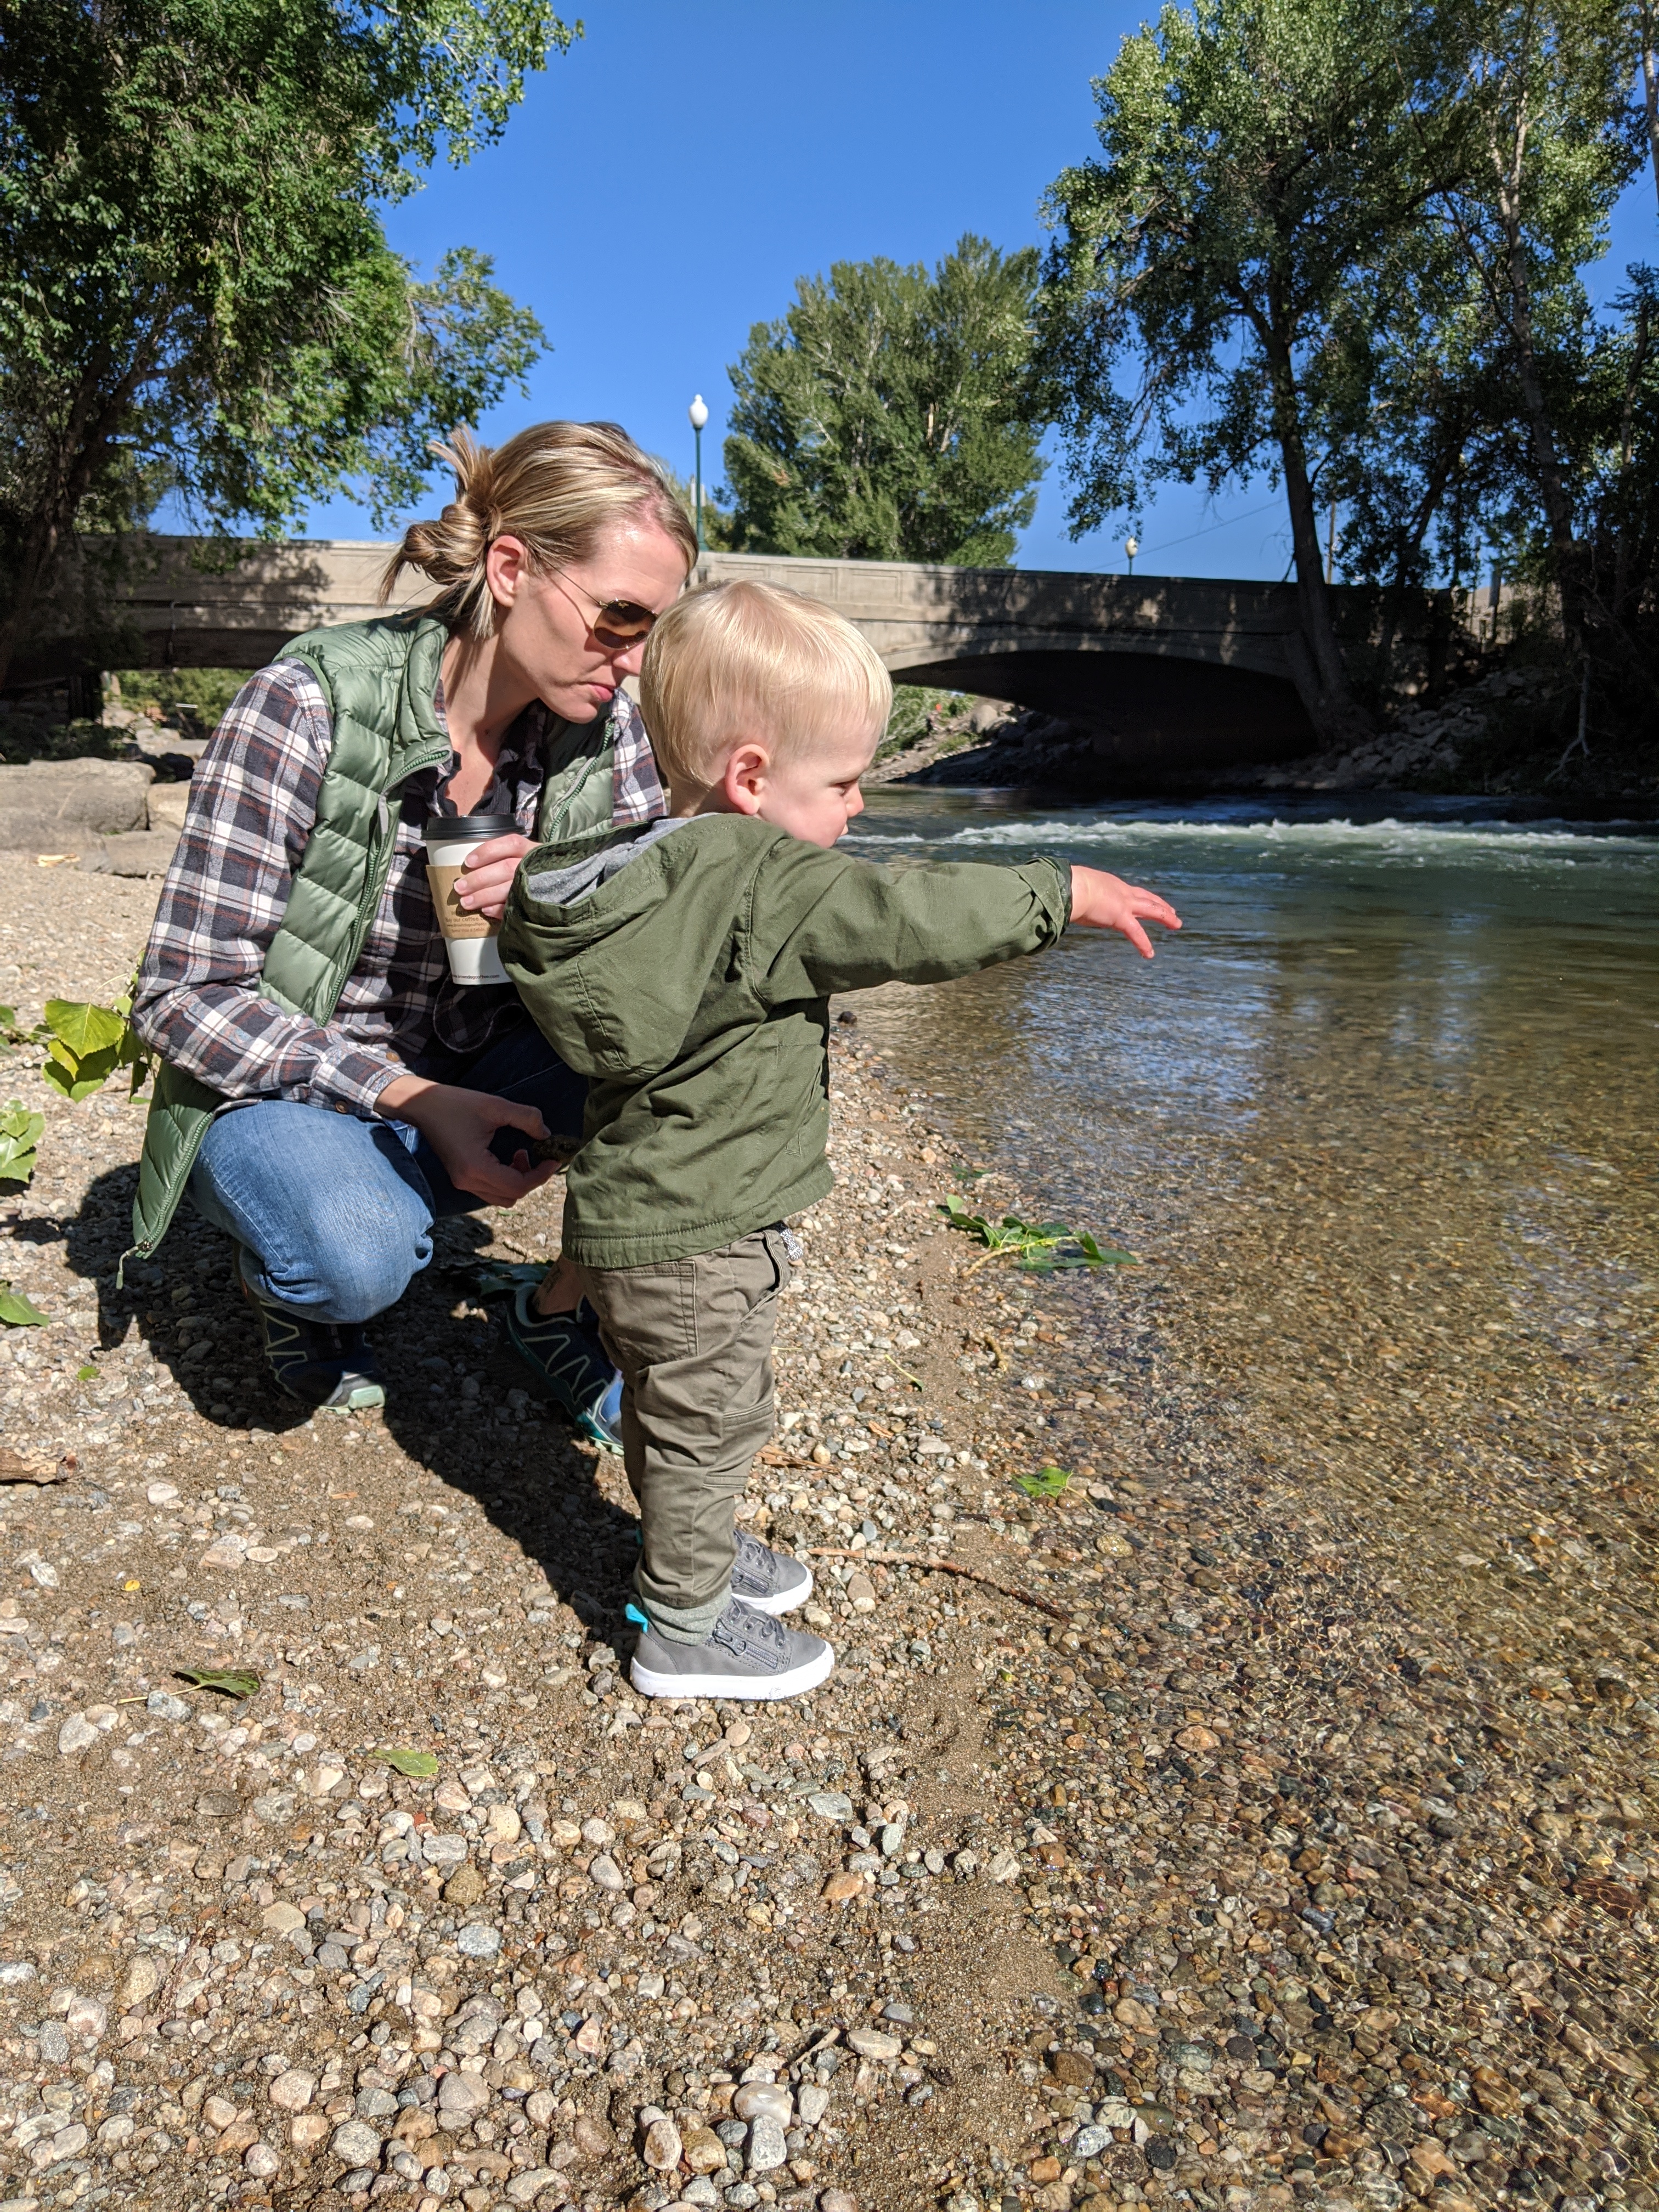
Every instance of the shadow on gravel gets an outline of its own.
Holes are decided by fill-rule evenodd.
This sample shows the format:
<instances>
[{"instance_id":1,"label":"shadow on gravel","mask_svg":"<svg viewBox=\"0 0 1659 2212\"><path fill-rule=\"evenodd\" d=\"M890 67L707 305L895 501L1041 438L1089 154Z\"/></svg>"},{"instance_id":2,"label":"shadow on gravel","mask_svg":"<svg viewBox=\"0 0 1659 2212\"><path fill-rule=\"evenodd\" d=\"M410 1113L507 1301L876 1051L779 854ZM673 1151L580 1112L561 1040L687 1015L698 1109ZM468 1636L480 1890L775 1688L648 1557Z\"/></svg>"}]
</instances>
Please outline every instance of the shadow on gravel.
<instances>
[{"instance_id":1,"label":"shadow on gravel","mask_svg":"<svg viewBox=\"0 0 1659 2212\"><path fill-rule=\"evenodd\" d=\"M126 1165L94 1177L76 1216L58 1224L72 1271L95 1285L98 1297L97 1341L105 1352L122 1345L134 1320L143 1346L173 1376L198 1418L219 1428L239 1429L257 1425L279 1434L302 1423L307 1411L277 1392L267 1374L255 1317L235 1279L231 1241L202 1220L185 1201L161 1250L153 1261L129 1261L123 1287L116 1282L122 1255L129 1247L136 1168Z\"/></svg>"},{"instance_id":2,"label":"shadow on gravel","mask_svg":"<svg viewBox=\"0 0 1659 2212\"><path fill-rule=\"evenodd\" d=\"M546 1602L564 1600L596 1635L621 1634L636 1546L633 1516L605 1497L593 1457L577 1443L558 1410L542 1402L474 1289L491 1232L485 1221L465 1215L437 1224L432 1263L370 1330L387 1385L384 1423L388 1437L447 1487L476 1499L500 1530L544 1569L551 1586ZM219 1431L267 1430L277 1437L304 1425L309 1413L276 1389L265 1367L257 1322L234 1278L232 1243L185 1206L155 1260L127 1263L125 1288L116 1287L117 1266L128 1242L136 1170L127 1166L96 1177L73 1219L21 1224L40 1242L64 1236L70 1267L98 1289L98 1345L107 1352L124 1343L135 1319L143 1347L174 1379L197 1417Z\"/></svg>"},{"instance_id":3,"label":"shadow on gravel","mask_svg":"<svg viewBox=\"0 0 1659 2212\"><path fill-rule=\"evenodd\" d=\"M438 1224L433 1262L373 1332L387 1382L386 1431L410 1458L428 1468L447 1486L475 1498L501 1532L544 1569L550 1586L544 1603L566 1602L593 1633L611 1641L623 1633L637 1547L636 1521L605 1494L604 1461L577 1440L559 1411L539 1397L532 1375L509 1350L494 1314L486 1315L475 1286L491 1231L481 1219L462 1215Z\"/></svg>"}]
</instances>

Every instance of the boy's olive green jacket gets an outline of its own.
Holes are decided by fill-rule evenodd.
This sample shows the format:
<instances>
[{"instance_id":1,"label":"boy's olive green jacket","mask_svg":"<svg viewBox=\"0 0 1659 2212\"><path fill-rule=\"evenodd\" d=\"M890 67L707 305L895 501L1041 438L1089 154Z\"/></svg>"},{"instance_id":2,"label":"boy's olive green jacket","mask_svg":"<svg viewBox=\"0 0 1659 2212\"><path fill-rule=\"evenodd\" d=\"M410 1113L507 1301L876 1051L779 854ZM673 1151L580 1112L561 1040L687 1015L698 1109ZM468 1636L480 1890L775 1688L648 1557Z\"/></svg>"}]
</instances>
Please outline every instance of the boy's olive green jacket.
<instances>
[{"instance_id":1,"label":"boy's olive green jacket","mask_svg":"<svg viewBox=\"0 0 1659 2212\"><path fill-rule=\"evenodd\" d=\"M591 1080L583 1146L568 1170L564 1251L578 1263L601 1269L654 1264L714 1249L812 1204L833 1185L827 1163L829 994L896 980L921 984L954 978L1054 943L1070 917L1070 872L1047 859L1018 867L958 863L891 869L803 842L757 818L721 813L574 845L543 846L526 857L514 885L500 940L503 959L534 1020L561 1058Z\"/></svg>"}]
</instances>

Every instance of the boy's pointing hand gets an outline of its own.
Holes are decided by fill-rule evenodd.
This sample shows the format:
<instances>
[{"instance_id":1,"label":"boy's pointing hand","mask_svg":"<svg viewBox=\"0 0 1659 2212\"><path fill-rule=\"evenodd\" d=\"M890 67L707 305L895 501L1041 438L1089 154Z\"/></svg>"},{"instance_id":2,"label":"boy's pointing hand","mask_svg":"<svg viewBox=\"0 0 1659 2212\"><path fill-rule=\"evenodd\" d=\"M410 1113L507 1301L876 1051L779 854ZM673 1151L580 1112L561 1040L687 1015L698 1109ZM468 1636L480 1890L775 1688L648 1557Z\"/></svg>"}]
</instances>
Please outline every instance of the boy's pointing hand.
<instances>
[{"instance_id":1,"label":"boy's pointing hand","mask_svg":"<svg viewBox=\"0 0 1659 2212\"><path fill-rule=\"evenodd\" d=\"M1105 872L1075 865L1072 866L1072 921L1077 925L1112 929L1122 933L1146 959L1154 957L1154 948L1141 924L1151 920L1176 931L1182 927L1180 918L1166 900Z\"/></svg>"}]
</instances>

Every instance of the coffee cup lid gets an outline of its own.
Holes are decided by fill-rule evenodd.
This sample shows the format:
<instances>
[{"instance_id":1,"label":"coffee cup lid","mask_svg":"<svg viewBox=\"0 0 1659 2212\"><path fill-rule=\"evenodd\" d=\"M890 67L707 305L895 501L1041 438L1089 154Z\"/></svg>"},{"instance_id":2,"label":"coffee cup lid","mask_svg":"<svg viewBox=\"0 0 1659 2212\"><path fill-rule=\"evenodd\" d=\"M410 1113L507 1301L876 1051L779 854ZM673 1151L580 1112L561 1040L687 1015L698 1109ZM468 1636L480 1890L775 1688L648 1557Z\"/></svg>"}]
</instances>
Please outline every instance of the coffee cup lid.
<instances>
[{"instance_id":1,"label":"coffee cup lid","mask_svg":"<svg viewBox=\"0 0 1659 2212\"><path fill-rule=\"evenodd\" d=\"M481 812L460 816L432 816L428 818L422 832L423 841L428 843L479 842L518 832L518 823L512 814L495 812Z\"/></svg>"}]
</instances>

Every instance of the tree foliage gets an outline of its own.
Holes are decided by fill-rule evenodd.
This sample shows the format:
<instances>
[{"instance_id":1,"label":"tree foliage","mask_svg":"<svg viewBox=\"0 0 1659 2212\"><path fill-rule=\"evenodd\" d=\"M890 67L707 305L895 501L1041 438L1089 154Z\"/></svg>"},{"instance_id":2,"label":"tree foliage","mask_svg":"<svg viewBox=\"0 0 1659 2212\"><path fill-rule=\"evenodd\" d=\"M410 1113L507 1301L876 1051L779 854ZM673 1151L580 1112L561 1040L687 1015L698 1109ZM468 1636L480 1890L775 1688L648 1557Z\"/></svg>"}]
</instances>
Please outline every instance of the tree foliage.
<instances>
[{"instance_id":1,"label":"tree foliage","mask_svg":"<svg viewBox=\"0 0 1659 2212\"><path fill-rule=\"evenodd\" d=\"M1587 581L1580 543L1597 472L1597 432L1584 405L1606 330L1593 316L1581 271L1605 252L1612 207L1642 158L1637 111L1630 95L1634 55L1623 36L1616 0L1443 0L1437 21L1462 67L1454 104L1465 157L1456 175L1435 192L1430 214L1454 245L1465 276L1469 312L1483 327L1485 365L1497 374L1498 423L1512 430L1512 481L1522 488L1574 634L1583 624Z\"/></svg>"},{"instance_id":2,"label":"tree foliage","mask_svg":"<svg viewBox=\"0 0 1659 2212\"><path fill-rule=\"evenodd\" d=\"M735 504L734 534L738 547L783 553L1002 566L1035 512L1041 428L1031 418L1024 384L1039 266L1033 249L1006 254L969 234L932 271L885 259L833 264L829 276L800 279L795 301L779 322L755 325L742 359L729 372L738 398L723 454Z\"/></svg>"},{"instance_id":3,"label":"tree foliage","mask_svg":"<svg viewBox=\"0 0 1659 2212\"><path fill-rule=\"evenodd\" d=\"M1462 158L1433 189L1373 316L1370 414L1331 463L1332 489L1348 508L1343 549L1347 573L1417 581L1431 572L1473 581L1482 552L1506 574L1547 585L1568 647L1569 689L1587 708L1591 690L1651 715L1659 559L1659 501L1653 469L1659 432L1655 272L1632 268L1624 293L1597 312L1584 273L1604 255L1616 199L1655 151L1650 10L1620 0L1436 0L1435 37L1449 65L1445 83L1405 88L1414 129L1454 132Z\"/></svg>"},{"instance_id":4,"label":"tree foliage","mask_svg":"<svg viewBox=\"0 0 1659 2212\"><path fill-rule=\"evenodd\" d=\"M1060 421L1073 482L1073 528L1080 535L1119 510L1133 514L1160 478L1222 485L1263 471L1286 490L1305 655L1300 688L1319 727L1337 737L1360 720L1336 643L1321 548L1319 466L1334 425L1364 406L1352 374L1377 286L1401 235L1420 218L1425 178L1455 157L1413 131L1398 94L1401 67L1432 68L1408 7L1370 0L1200 0L1189 11L1166 6L1155 26L1127 40L1097 88L1103 158L1064 172L1050 191L1048 210L1061 234L1050 258L1042 333L1046 402Z\"/></svg>"},{"instance_id":5,"label":"tree foliage","mask_svg":"<svg viewBox=\"0 0 1659 2212\"><path fill-rule=\"evenodd\" d=\"M0 671L74 532L127 528L172 490L204 527L279 532L315 500L352 481L379 511L410 498L424 477L426 439L489 406L540 350L540 325L493 286L489 259L460 248L425 283L386 245L376 210L407 191L441 150L458 163L500 132L529 71L572 37L542 0L0 0Z\"/></svg>"},{"instance_id":6,"label":"tree foliage","mask_svg":"<svg viewBox=\"0 0 1659 2212\"><path fill-rule=\"evenodd\" d=\"M1322 730L1336 736L1355 721L1322 578L1321 518L1340 507L1342 573L1402 588L1437 576L1472 581L1482 552L1551 584L1573 652L1639 668L1655 582L1655 276L1638 269L1611 313L1593 312L1583 272L1605 252L1610 210L1638 165L1651 156L1659 184L1659 122L1650 0L1198 0L1127 41L1097 89L1103 158L1063 173L1048 202L1060 235L1049 258L1040 325L1043 403L1062 422L1078 534L1139 507L1160 478L1221 485L1262 472L1285 487L1310 668L1303 689Z\"/></svg>"}]
</instances>

